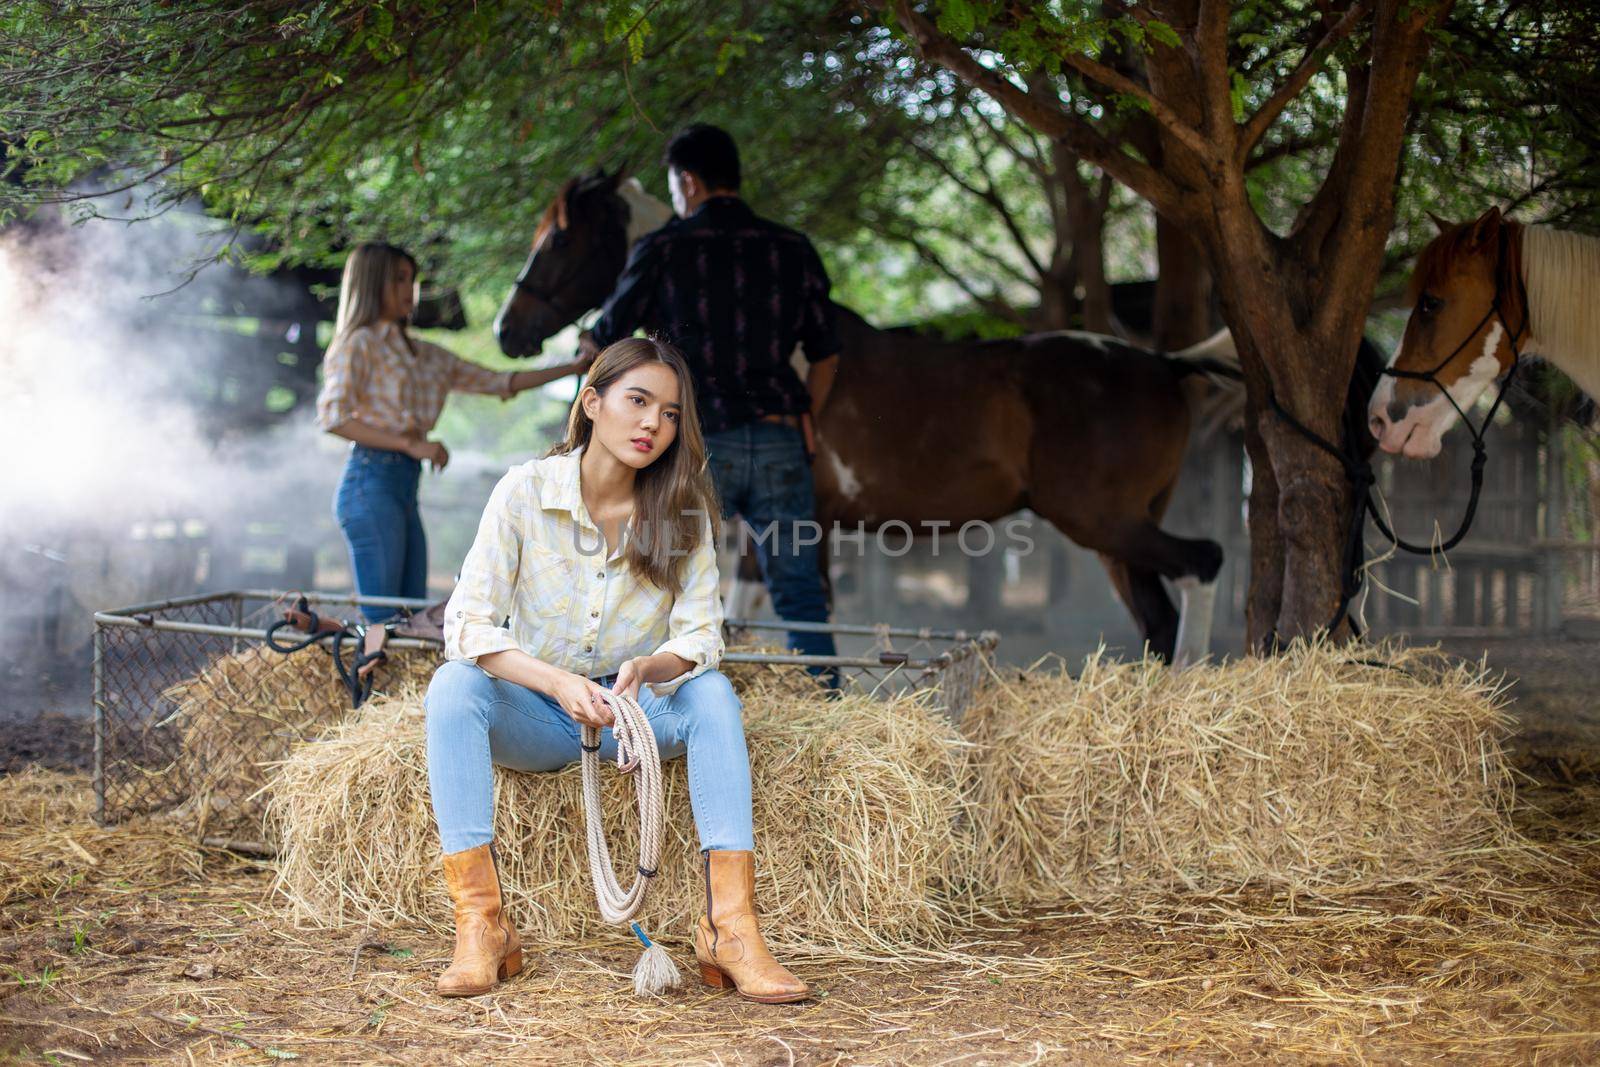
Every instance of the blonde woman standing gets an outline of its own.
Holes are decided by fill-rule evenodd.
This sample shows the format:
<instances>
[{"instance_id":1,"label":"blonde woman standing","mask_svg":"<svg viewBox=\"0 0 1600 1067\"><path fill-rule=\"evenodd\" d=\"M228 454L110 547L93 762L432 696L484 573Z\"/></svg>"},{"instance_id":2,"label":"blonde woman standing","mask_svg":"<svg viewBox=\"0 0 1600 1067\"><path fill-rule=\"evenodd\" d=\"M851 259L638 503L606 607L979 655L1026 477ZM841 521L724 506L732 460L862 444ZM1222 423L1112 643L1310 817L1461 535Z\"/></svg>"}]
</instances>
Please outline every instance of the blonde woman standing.
<instances>
[{"instance_id":1,"label":"blonde woman standing","mask_svg":"<svg viewBox=\"0 0 1600 1067\"><path fill-rule=\"evenodd\" d=\"M427 578L426 541L416 498L423 460L441 472L450 458L444 443L428 438L452 390L509 397L569 374L582 373L591 361L585 358L550 368L518 372L496 372L463 360L441 347L410 336L406 328L417 302L418 276L416 260L402 249L385 243L364 243L351 252L343 272L335 334L323 360L324 382L318 399L316 421L320 429L353 442L334 501L335 514L346 541L357 592L363 596L424 598ZM362 607L368 621L385 619L393 609Z\"/></svg>"}]
</instances>

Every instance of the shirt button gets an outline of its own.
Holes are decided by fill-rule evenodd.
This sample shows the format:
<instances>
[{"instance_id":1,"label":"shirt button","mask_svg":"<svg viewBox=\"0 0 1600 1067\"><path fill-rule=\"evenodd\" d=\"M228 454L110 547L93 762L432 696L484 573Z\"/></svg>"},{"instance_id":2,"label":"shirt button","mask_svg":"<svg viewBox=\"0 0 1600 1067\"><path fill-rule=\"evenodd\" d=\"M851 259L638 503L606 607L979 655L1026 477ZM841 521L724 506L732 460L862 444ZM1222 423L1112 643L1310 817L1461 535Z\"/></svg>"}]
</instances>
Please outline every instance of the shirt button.
<instances>
[{"instance_id":1,"label":"shirt button","mask_svg":"<svg viewBox=\"0 0 1600 1067\"><path fill-rule=\"evenodd\" d=\"M601 615L599 611L591 611L590 616L592 618L597 618Z\"/></svg>"},{"instance_id":2,"label":"shirt button","mask_svg":"<svg viewBox=\"0 0 1600 1067\"><path fill-rule=\"evenodd\" d=\"M586 645L584 650L587 652L593 652L593 645Z\"/></svg>"},{"instance_id":3,"label":"shirt button","mask_svg":"<svg viewBox=\"0 0 1600 1067\"><path fill-rule=\"evenodd\" d=\"M603 580L606 574L602 571L597 573L597 578Z\"/></svg>"}]
</instances>

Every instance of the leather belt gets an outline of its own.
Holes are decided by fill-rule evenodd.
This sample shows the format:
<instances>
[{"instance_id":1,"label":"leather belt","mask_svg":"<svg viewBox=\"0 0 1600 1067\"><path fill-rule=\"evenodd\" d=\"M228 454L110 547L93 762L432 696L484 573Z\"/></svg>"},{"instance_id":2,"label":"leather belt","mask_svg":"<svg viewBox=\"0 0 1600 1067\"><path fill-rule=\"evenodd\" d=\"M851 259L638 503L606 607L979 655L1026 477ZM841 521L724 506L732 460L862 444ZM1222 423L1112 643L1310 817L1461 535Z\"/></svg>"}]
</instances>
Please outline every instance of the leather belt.
<instances>
[{"instance_id":1,"label":"leather belt","mask_svg":"<svg viewBox=\"0 0 1600 1067\"><path fill-rule=\"evenodd\" d=\"M799 416L790 414L771 414L758 417L760 421L783 425L797 429L801 428L801 421Z\"/></svg>"}]
</instances>

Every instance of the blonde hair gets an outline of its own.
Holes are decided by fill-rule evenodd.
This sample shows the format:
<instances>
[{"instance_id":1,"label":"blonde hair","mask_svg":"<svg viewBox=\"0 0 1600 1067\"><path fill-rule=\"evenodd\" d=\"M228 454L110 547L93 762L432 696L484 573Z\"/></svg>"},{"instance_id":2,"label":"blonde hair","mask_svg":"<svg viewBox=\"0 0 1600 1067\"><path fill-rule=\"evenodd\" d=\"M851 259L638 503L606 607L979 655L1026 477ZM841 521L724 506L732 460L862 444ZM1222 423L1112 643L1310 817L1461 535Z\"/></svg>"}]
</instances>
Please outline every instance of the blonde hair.
<instances>
[{"instance_id":1,"label":"blonde hair","mask_svg":"<svg viewBox=\"0 0 1600 1067\"><path fill-rule=\"evenodd\" d=\"M676 595L682 593L683 569L691 552L706 533L706 517L713 546L720 535L720 506L709 472L704 438L700 427L691 373L681 353L668 343L651 338L627 338L602 350L590 369L587 385L602 396L629 371L648 363L661 363L673 371L678 381L681 407L676 437L661 457L636 473L633 518L623 557L634 575ZM594 423L583 409L581 390L571 409L565 439L551 450L550 455L569 454L592 443Z\"/></svg>"},{"instance_id":2,"label":"blonde hair","mask_svg":"<svg viewBox=\"0 0 1600 1067\"><path fill-rule=\"evenodd\" d=\"M417 262L411 255L399 247L384 242L368 242L358 245L348 256L343 271L333 339L330 345L337 344L354 330L371 325L381 318L384 301L384 290L394 277L401 262L411 265L414 279L417 273ZM401 322L401 332L409 348L410 340Z\"/></svg>"}]
</instances>

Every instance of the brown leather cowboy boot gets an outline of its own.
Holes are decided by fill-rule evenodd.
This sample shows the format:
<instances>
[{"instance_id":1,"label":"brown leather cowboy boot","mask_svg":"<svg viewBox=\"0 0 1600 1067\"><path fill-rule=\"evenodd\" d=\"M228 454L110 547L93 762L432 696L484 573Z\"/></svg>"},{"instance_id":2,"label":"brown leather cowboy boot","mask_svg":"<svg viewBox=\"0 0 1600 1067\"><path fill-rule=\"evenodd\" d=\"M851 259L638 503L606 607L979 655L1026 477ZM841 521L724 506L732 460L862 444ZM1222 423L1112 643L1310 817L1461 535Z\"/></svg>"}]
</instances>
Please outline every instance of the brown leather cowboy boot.
<instances>
[{"instance_id":1,"label":"brown leather cowboy boot","mask_svg":"<svg viewBox=\"0 0 1600 1067\"><path fill-rule=\"evenodd\" d=\"M514 926L503 911L503 900L491 844L486 844L475 848L444 855L443 864L448 889L455 904L456 940L452 964L438 979L437 990L443 996L473 996L489 991L500 981L518 974L522 968L520 941Z\"/></svg>"},{"instance_id":2,"label":"brown leather cowboy boot","mask_svg":"<svg viewBox=\"0 0 1600 1067\"><path fill-rule=\"evenodd\" d=\"M694 933L694 946L702 977L707 984L722 988L732 987L745 998L764 1003L785 1003L806 999L810 990L772 957L761 935L754 906L754 861L752 851L710 851L705 852L706 912L698 919Z\"/></svg>"}]
</instances>

